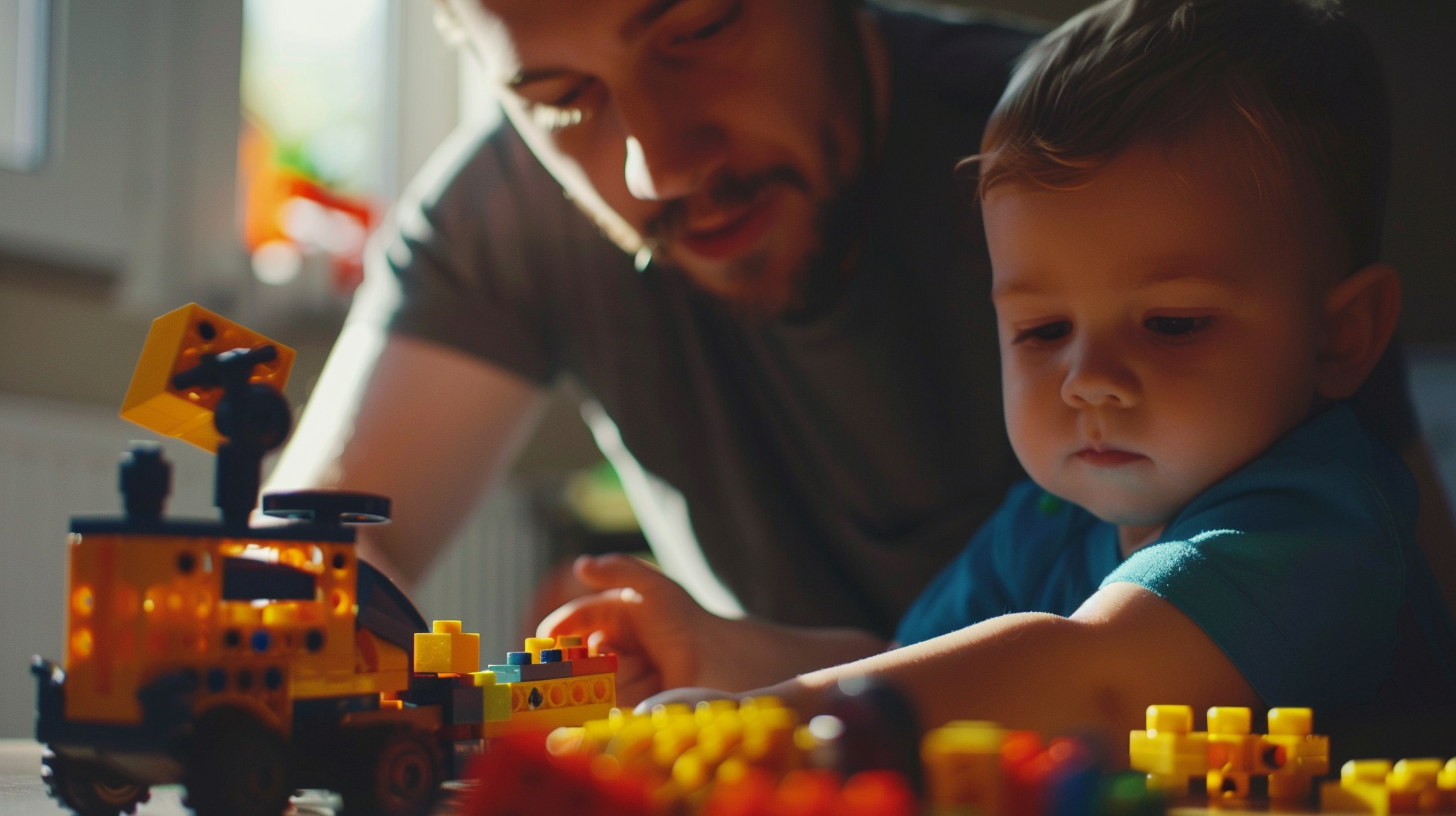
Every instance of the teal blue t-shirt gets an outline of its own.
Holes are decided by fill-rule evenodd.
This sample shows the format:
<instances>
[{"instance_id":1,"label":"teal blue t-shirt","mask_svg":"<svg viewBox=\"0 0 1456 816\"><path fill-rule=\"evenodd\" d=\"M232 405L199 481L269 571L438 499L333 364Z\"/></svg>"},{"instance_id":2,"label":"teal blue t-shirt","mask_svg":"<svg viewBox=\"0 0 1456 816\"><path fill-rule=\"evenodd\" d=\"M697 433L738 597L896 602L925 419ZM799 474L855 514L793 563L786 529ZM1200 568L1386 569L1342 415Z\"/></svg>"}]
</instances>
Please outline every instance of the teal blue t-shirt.
<instances>
[{"instance_id":1,"label":"teal blue t-shirt","mask_svg":"<svg viewBox=\"0 0 1456 816\"><path fill-rule=\"evenodd\" d=\"M1068 616L1101 586L1125 581L1142 587L1178 606L1223 650L1266 704L1330 707L1364 704L1395 691L1413 705L1449 703L1456 691L1456 634L1430 570L1414 541L1417 501L1415 483L1401 461L1362 426L1349 408L1341 404L1319 415L1286 436L1261 457L1203 492L1172 520L1158 540L1120 561L1115 527L1025 481L1012 488L997 513L978 532L960 555L933 580L900 622L896 638L902 645L922 641L1007 612L1043 612Z\"/></svg>"}]
</instances>

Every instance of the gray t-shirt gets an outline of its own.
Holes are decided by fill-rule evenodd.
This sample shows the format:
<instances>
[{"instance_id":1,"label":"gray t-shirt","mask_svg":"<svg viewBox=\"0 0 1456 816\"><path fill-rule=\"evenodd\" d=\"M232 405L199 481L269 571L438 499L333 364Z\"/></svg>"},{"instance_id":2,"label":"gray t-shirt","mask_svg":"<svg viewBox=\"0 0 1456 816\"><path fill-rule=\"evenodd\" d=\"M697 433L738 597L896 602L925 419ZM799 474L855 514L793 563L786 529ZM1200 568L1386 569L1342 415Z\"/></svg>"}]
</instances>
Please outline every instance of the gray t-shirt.
<instances>
[{"instance_id":1,"label":"gray t-shirt","mask_svg":"<svg viewBox=\"0 0 1456 816\"><path fill-rule=\"evenodd\" d=\"M397 214L398 233L386 251L402 297L390 329L459 348L543 384L571 374L601 403L642 467L682 492L706 561L750 613L790 624L858 626L888 637L906 607L992 513L1021 472L1003 429L995 317L989 301L989 261L969 185L951 173L958 160L976 151L986 118L1001 93L1013 62L1035 35L970 15L950 17L876 9L892 61L892 98L885 151L867 186L872 205L859 258L837 300L813 319L748 323L672 269L653 264L642 273L576 209L507 123L458 151L440 186Z\"/></svg>"}]
</instances>

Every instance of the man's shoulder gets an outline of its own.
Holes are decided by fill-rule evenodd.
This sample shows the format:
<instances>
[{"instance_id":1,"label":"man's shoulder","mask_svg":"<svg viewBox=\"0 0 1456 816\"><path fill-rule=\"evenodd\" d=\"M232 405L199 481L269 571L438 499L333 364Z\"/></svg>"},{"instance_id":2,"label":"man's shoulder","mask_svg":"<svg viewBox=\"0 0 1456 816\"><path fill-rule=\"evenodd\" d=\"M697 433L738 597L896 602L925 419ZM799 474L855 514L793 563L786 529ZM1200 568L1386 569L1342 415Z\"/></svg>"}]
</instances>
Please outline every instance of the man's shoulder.
<instances>
[{"instance_id":1,"label":"man's shoulder","mask_svg":"<svg viewBox=\"0 0 1456 816\"><path fill-rule=\"evenodd\" d=\"M508 120L500 117L477 123L463 124L448 136L434 152L407 188L401 200L402 206L431 210L477 205L482 201L502 195L529 198L538 197L547 202L559 205L564 199L559 186L540 163Z\"/></svg>"},{"instance_id":2,"label":"man's shoulder","mask_svg":"<svg viewBox=\"0 0 1456 816\"><path fill-rule=\"evenodd\" d=\"M883 35L890 53L897 82L932 89L942 96L965 103L993 104L999 97L1019 56L1047 30L1041 23L1025 18L930 2L907 2L903 0L873 0L866 7Z\"/></svg>"}]
</instances>

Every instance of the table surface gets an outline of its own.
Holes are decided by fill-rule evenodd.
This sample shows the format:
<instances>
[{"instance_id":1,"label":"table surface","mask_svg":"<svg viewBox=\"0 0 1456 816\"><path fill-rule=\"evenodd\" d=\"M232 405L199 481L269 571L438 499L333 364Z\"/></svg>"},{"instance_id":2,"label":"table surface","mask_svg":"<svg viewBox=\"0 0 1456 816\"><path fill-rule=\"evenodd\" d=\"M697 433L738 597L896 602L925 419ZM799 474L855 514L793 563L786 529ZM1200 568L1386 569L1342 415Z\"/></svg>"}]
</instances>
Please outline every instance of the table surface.
<instances>
[{"instance_id":1,"label":"table surface","mask_svg":"<svg viewBox=\"0 0 1456 816\"><path fill-rule=\"evenodd\" d=\"M69 813L48 796L40 775L42 747L32 740L9 739L0 741L0 816L59 816ZM138 809L138 816L185 816L190 813L180 802L180 789L168 787L154 790L151 801Z\"/></svg>"},{"instance_id":2,"label":"table surface","mask_svg":"<svg viewBox=\"0 0 1456 816\"><path fill-rule=\"evenodd\" d=\"M69 811L62 808L48 795L40 776L41 745L31 740L15 739L0 739L0 816L69 816ZM191 811L182 805L180 786L164 786L153 789L151 800L138 808L136 816L191 816ZM307 791L302 797L295 798L286 816L333 816L334 799ZM1214 809L1182 806L1171 808L1168 816L1229 816L1233 813L1268 813L1268 806L1257 804L1242 806L1226 806ZM447 795L434 816L458 816ZM1294 813L1313 813L1311 809Z\"/></svg>"},{"instance_id":3,"label":"table surface","mask_svg":"<svg viewBox=\"0 0 1456 816\"><path fill-rule=\"evenodd\" d=\"M70 811L61 807L48 794L40 775L42 747L31 739L0 739L0 816L69 816ZM180 786L153 787L150 801L138 807L136 816L191 816L191 811L182 805ZM294 800L287 816L333 816L333 801L322 795L306 793Z\"/></svg>"}]
</instances>

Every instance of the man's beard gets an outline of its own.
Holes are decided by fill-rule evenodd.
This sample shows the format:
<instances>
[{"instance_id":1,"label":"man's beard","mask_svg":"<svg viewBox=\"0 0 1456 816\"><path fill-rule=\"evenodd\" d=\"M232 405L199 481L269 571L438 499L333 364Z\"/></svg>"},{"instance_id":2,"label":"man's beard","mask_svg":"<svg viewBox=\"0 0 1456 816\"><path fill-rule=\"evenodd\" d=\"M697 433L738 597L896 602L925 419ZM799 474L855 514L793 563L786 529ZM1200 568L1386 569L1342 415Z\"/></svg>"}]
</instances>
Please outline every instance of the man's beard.
<instances>
[{"instance_id":1,"label":"man's beard","mask_svg":"<svg viewBox=\"0 0 1456 816\"><path fill-rule=\"evenodd\" d=\"M810 320L836 303L849 275L848 266L864 227L865 203L862 178L840 184L831 196L814 201L816 224L809 251L801 261L786 269L776 268L768 250L755 250L733 261L725 272L716 272L710 277L671 262L671 249L687 224L688 206L684 199L667 201L660 212L644 225L644 235L656 261L676 269L706 292L725 301L742 318L756 322L779 316L792 321ZM812 195L808 182L798 172L785 167L747 178L724 174L707 192L711 205L723 209L751 208L781 185L806 196ZM826 149L826 159L834 160L836 149Z\"/></svg>"}]
</instances>

